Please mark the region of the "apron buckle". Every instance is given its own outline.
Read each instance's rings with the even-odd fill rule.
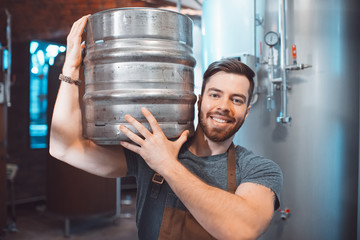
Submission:
[[[160,174],[156,173],[155,173],[152,178],[152,180],[153,182],[161,185],[162,183],[163,185],[164,179]]]

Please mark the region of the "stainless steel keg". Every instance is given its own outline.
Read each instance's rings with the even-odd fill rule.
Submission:
[[[194,88],[194,72],[195,60],[192,54],[192,22],[190,18],[177,12],[148,8],[123,8],[103,11],[90,16],[86,28],[86,55],[84,59],[85,71],[85,94],[83,98],[85,110],[84,135],[98,144],[107,145],[118,144],[120,140],[127,140],[126,136],[118,128],[122,124],[136,132],[134,128],[128,124],[124,118],[125,114],[130,114],[150,129],[149,125],[141,112],[141,107],[147,107],[155,117],[165,134],[169,138],[176,138],[186,129],[193,133],[194,105],[196,98],[193,92]]]

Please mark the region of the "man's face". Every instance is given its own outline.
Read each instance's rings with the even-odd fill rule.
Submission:
[[[222,142],[232,137],[240,128],[248,114],[250,107],[246,106],[249,98],[248,93],[250,86],[249,80],[245,76],[231,73],[219,72],[209,78],[202,96],[200,96],[198,104],[199,112],[199,124],[207,138],[212,141],[217,142]]]

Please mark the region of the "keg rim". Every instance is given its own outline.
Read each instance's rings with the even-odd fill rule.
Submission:
[[[113,12],[121,10],[127,11],[134,10],[142,10],[158,12],[165,12],[179,15],[187,18],[192,22],[193,22],[191,18],[188,16],[184,14],[174,11],[167,9],[163,9],[147,7],[125,7],[123,8],[116,8],[103,10],[92,14],[91,15],[89,18],[95,17],[98,15],[110,12]]]

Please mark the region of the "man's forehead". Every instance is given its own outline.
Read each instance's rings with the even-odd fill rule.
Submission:
[[[225,90],[234,90],[239,91],[242,93],[244,93],[248,91],[250,87],[250,83],[246,76],[238,74],[222,72],[218,72],[209,78],[207,84],[206,82],[205,91],[216,88],[222,91]]]

